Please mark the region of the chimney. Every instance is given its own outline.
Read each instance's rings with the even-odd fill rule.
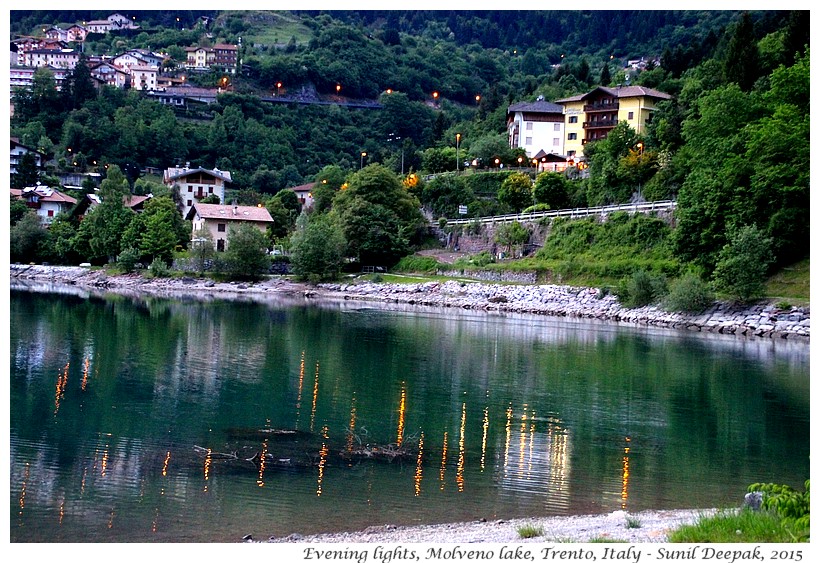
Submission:
[[[238,211],[238,206],[234,205],[233,212],[234,215],[237,215]]]

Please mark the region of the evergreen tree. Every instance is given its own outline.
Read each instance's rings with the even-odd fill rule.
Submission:
[[[600,85],[605,87],[609,85],[612,81],[608,64],[605,62],[602,69],[600,77]]]
[[[754,32],[754,26],[749,13],[745,11],[738,22],[730,39],[724,63],[724,70],[727,81],[735,83],[745,92],[750,92],[759,75],[759,55],[756,38]]]

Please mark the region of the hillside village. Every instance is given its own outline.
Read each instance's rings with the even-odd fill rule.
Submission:
[[[23,37],[11,40],[11,89],[32,89],[34,73],[39,69],[46,69],[53,74],[58,91],[82,58],[97,89],[103,86],[137,90],[155,101],[175,107],[215,103],[219,94],[230,90],[230,79],[241,65],[238,55],[239,45],[216,44],[212,46],[186,47],[187,60],[178,65],[167,53],[156,53],[143,49],[130,49],[113,56],[84,55],[83,46],[89,34],[104,34],[114,31],[140,29],[135,16],[131,19],[115,12],[105,19],[76,23],[65,28],[55,26],[44,28],[42,37]],[[524,149],[518,159],[518,167],[532,167],[534,171],[564,172],[570,167],[586,168],[582,148],[587,142],[602,139],[620,122],[628,123],[638,134],[643,133],[659,101],[671,99],[669,94],[641,86],[619,86],[615,88],[600,87],[583,94],[553,101],[517,102],[508,107],[506,121],[510,148]],[[195,202],[214,196],[225,204],[225,187],[231,183],[231,171],[197,169],[198,177],[192,180],[186,168],[176,167],[162,171],[164,185],[178,186],[182,195],[179,207],[182,216],[187,217]],[[81,188],[82,178],[99,183],[101,176],[97,171],[84,173],[79,182],[76,173],[57,174],[64,182],[61,189],[30,186],[12,192],[40,215],[43,225],[48,225],[59,212],[69,212],[79,200],[69,194]],[[11,172],[15,175],[21,156],[32,154],[38,168],[43,170],[49,165],[48,156],[12,137]],[[213,71],[226,74],[219,87],[208,89],[186,84],[186,74]],[[309,208],[313,202],[311,191],[315,183],[287,187],[295,192],[301,205]],[[643,58],[626,61],[626,67],[639,70],[658,61]],[[85,193],[79,216],[99,201],[99,196]],[[277,92],[269,101],[291,101],[292,97]],[[137,212],[145,198],[128,205]],[[207,19],[201,19],[196,25],[207,26]],[[504,168],[502,163],[496,162],[488,165]],[[466,160],[465,167],[479,164]],[[216,243],[221,250],[224,240]]]
[[[318,279],[332,278],[345,268],[390,268],[425,246],[479,241],[462,267],[508,267],[510,258],[532,261],[537,280],[583,276],[586,282],[610,286],[642,272],[656,278],[655,299],[666,291],[666,280],[687,275],[712,284],[721,273],[724,248],[742,233],[757,240],[757,278],[808,256],[807,82],[809,58],[803,12],[738,13],[724,26],[693,43],[664,48],[662,56],[626,49],[590,66],[587,55],[567,57],[541,40],[530,49],[481,48],[481,41],[498,44],[500,38],[477,32],[479,23],[520,28],[507,42],[528,37],[526,25],[507,14],[424,21],[393,11],[363,27],[356,14],[290,14],[288,22],[302,24],[302,39],[266,45],[257,38],[242,40],[253,19],[242,12],[177,21],[177,30],[151,24],[148,35],[138,17],[114,13],[103,19],[48,26],[11,40],[11,178],[13,258],[22,261],[170,266],[178,257],[205,249],[230,254],[232,232],[244,229],[248,244],[275,255],[289,254],[296,274]],[[649,230],[636,218],[626,220],[630,238],[618,247],[630,257],[614,259],[605,234],[575,235],[586,223],[564,228],[559,210],[615,207],[660,201],[675,214],[661,218],[649,206]],[[443,26],[474,38],[464,47],[443,32],[441,40],[426,37]],[[523,211],[535,220],[506,219],[503,228],[483,227],[482,216],[516,217]],[[696,13],[702,28],[728,16]],[[787,132],[791,141],[775,145],[769,128]],[[443,56],[443,45],[461,50],[464,60]],[[421,37],[398,28],[422,25]],[[665,15],[653,12],[646,20],[662,22]],[[260,272],[270,269],[264,260],[253,266]],[[165,44],[161,49],[128,45]]]

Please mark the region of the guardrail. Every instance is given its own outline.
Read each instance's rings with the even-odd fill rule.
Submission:
[[[678,204],[673,199],[651,202],[582,208],[555,210],[494,216],[466,219],[456,219],[448,220],[446,225],[458,225],[480,223],[479,224],[532,221],[544,218],[561,217],[577,218],[598,215],[604,215],[620,211],[632,213],[650,213],[656,211],[674,210]]]

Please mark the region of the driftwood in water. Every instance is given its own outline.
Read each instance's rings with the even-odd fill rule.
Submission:
[[[347,466],[361,462],[374,462],[415,461],[418,454],[418,442],[412,438],[404,441],[401,445],[395,444],[377,445],[366,443],[367,431],[363,429],[359,434],[348,434],[344,442],[330,439],[318,434],[303,431],[276,429],[235,429],[226,431],[231,441],[226,447],[229,452],[216,451],[199,446],[194,446],[194,451],[202,457],[208,457],[213,461],[219,460],[222,467],[236,467],[238,471],[243,467],[258,470],[264,461],[265,469],[304,470],[317,467],[320,463]]]

